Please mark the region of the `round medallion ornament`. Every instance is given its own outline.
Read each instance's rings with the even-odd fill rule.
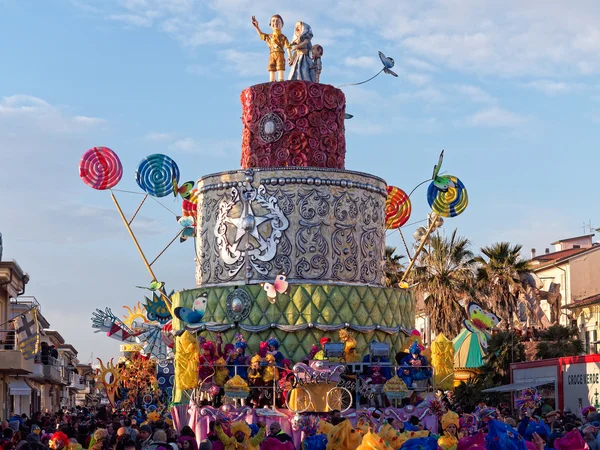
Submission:
[[[226,311],[228,318],[235,322],[239,322],[245,320],[249,316],[251,308],[251,297],[245,289],[238,288],[233,291],[227,296],[226,303]]]
[[[259,135],[261,139],[264,143],[269,143],[278,141],[282,137],[284,129],[283,121],[279,115],[275,113],[271,112],[263,116],[259,122],[258,131],[259,129]]]

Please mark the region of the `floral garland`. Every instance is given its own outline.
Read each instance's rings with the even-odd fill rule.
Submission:
[[[241,164],[243,168],[254,167],[276,167],[303,166],[345,169],[345,130],[344,126],[345,98],[343,92],[329,85],[300,81],[265,83],[247,88],[241,93],[243,130],[242,135],[242,153]],[[259,121],[268,113],[278,114],[283,123],[283,137],[273,142],[264,143],[259,134]]]

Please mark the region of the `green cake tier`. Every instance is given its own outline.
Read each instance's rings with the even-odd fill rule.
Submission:
[[[414,304],[410,291],[369,286],[341,285],[318,285],[302,284],[291,286],[286,294],[278,294],[274,305],[269,302],[265,290],[259,285],[229,286],[201,288],[176,292],[172,298],[174,308],[183,307],[192,309],[194,304],[206,305],[203,321],[199,324],[188,324],[173,318],[173,330],[203,331],[210,339],[216,331],[224,334],[224,343],[232,342],[235,333],[241,332],[247,340],[249,354],[258,351],[259,343],[273,336],[279,340],[282,353],[294,362],[302,359],[323,336],[331,337],[334,342],[339,341],[338,334],[340,329],[346,328],[354,333],[358,354],[362,356],[368,352],[368,344],[373,340],[390,343],[394,352],[403,348],[406,335],[403,331],[414,328]]]

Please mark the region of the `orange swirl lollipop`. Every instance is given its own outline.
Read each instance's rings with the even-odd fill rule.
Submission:
[[[387,196],[385,208],[385,223],[387,229],[397,229],[406,223],[410,217],[411,213],[411,203],[407,194],[399,188],[394,186],[387,186]]]

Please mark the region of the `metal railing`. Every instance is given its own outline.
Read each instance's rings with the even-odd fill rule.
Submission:
[[[14,329],[0,329],[0,350],[16,350],[18,349],[16,341],[16,333]]]

